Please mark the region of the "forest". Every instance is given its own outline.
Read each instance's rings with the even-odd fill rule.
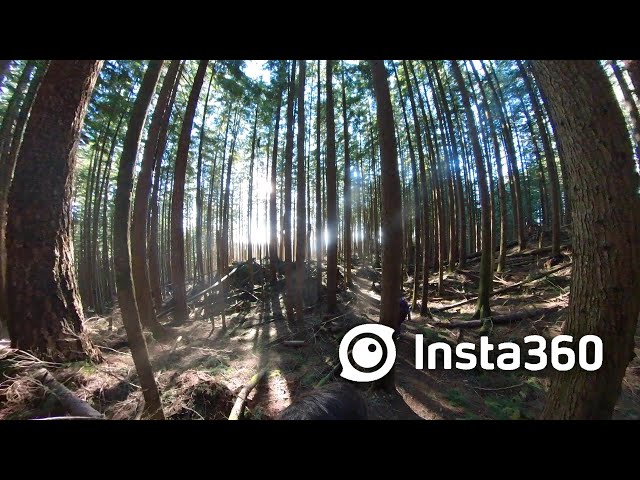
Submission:
[[[640,411],[640,60],[0,60],[0,420],[639,420]]]

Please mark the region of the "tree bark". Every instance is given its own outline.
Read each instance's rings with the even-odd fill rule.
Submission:
[[[412,291],[411,309],[417,308],[417,300],[420,275],[420,270],[422,258],[421,242],[422,228],[422,218],[420,214],[421,196],[421,192],[418,181],[418,168],[415,156],[415,152],[411,138],[405,104],[403,97],[397,70],[394,64],[394,70],[405,127],[410,156],[413,186],[414,216],[415,251],[414,260],[414,275]],[[405,67],[405,78],[408,83],[409,79]]]
[[[426,178],[426,171],[424,150],[422,142],[418,113],[416,106],[413,89],[407,66],[407,61],[403,61],[403,69],[407,80],[408,92],[412,110],[416,142],[416,148],[418,152],[420,175],[420,185],[422,205],[422,242],[423,248],[422,257],[423,261],[422,272],[421,311],[421,315],[429,315],[428,304],[429,264],[429,248],[430,244],[429,239],[429,203]],[[409,63],[410,69],[417,87],[417,80],[411,63]],[[419,277],[416,269],[416,279]],[[460,259],[461,263],[464,260]]]
[[[292,260],[292,223],[291,219],[292,201],[292,173],[293,153],[294,119],[294,106],[296,71],[296,60],[292,60],[291,71],[288,89],[286,121],[287,121],[286,130],[285,156],[284,179],[283,230],[283,239],[285,270],[285,281],[286,285],[285,296],[285,306],[287,319],[292,322],[294,313],[293,308],[295,292],[294,270]]]
[[[247,256],[249,275],[249,287],[250,291],[253,291],[254,282],[253,277],[253,253],[252,230],[252,208],[254,199],[253,196],[253,177],[257,135],[258,111],[258,106],[256,105],[254,125],[251,144],[251,152],[249,174],[249,184],[247,212],[248,222],[248,229],[247,236],[248,240],[247,247]]]
[[[349,121],[347,111],[347,105],[344,60],[341,68],[342,82],[342,105],[343,123],[345,162],[344,185],[344,247],[345,269],[345,283],[350,286],[352,284],[351,273],[352,253],[351,255],[352,239],[351,232],[352,226],[351,169],[349,147]]]
[[[269,246],[270,268],[270,280],[272,285],[275,285],[277,279],[278,259],[278,251],[277,210],[276,197],[277,175],[278,140],[280,125],[280,112],[282,104],[282,97],[284,89],[275,92],[277,99],[277,104],[275,112],[275,122],[273,148],[271,170],[269,199]],[[285,76],[284,63],[281,63],[280,72],[280,80]]]
[[[306,182],[305,165],[305,106],[304,97],[306,74],[306,61],[301,60],[299,66],[298,95],[298,122],[297,145],[297,196],[296,211],[297,215],[296,224],[296,297],[295,302],[296,316],[296,320],[300,325],[303,321],[304,309],[304,303],[303,292],[306,284],[305,279],[305,246],[307,239],[305,211],[306,212],[305,186]]]
[[[47,66],[43,64],[36,72],[30,84],[21,106],[16,122],[11,145],[8,157],[4,162],[0,162],[0,337],[2,333],[3,322],[6,324],[8,317],[8,307],[6,295],[6,242],[7,204],[11,180],[13,176],[24,131],[36,94]]]
[[[147,113],[163,64],[163,60],[151,60],[148,66],[131,112],[118,170],[117,187],[114,200],[114,218],[113,223],[114,245],[114,256],[118,301],[131,352],[140,381],[145,402],[144,415],[152,419],[164,419],[158,388],[153,373],[140,323],[131,269],[130,233],[131,194],[133,186],[133,176],[136,157]]]
[[[558,174],[550,141],[546,131],[540,106],[534,92],[532,83],[521,61],[517,61],[521,77],[523,78],[527,92],[531,102],[543,145],[543,149],[549,178],[549,182],[551,193],[551,209],[552,237],[552,251],[551,255],[555,257],[560,254],[560,214],[561,210],[560,203],[560,194]]]
[[[632,149],[623,116],[606,75],[596,61],[533,61],[533,70],[565,154],[573,216],[572,242],[573,246],[573,270],[568,318],[563,329],[563,334],[572,335],[576,341],[586,334],[597,335],[603,341],[603,364],[597,371],[589,372],[578,367],[555,376],[552,380],[542,417],[546,419],[610,419],[621,391],[621,385],[627,366],[634,356],[634,337],[640,309],[640,200],[638,196],[639,179],[634,167]]]
[[[195,263],[195,276],[194,283],[204,285],[204,267],[202,234],[203,226],[203,188],[201,179],[202,175],[203,148],[205,140],[205,127],[207,115],[207,109],[209,102],[211,86],[215,73],[213,70],[208,85],[203,111],[203,115],[200,130],[200,135],[198,153],[198,159],[196,171],[197,176],[196,185],[196,222],[195,245],[196,262]]]
[[[320,59],[317,62],[317,90],[316,127],[316,166],[315,173],[316,177],[315,198],[315,209],[316,219],[315,226],[316,234],[315,238],[316,260],[317,277],[316,278],[316,297],[320,299],[322,283],[322,238],[323,234],[322,227],[322,201],[321,158],[321,70]]]
[[[487,123],[488,123],[494,152],[498,179],[498,192],[500,223],[500,229],[499,252],[497,266],[496,268],[497,272],[503,272],[505,268],[507,244],[507,198],[501,159],[500,150],[500,145],[493,118],[484,86],[472,61],[471,67],[478,84],[484,103],[484,111]]]
[[[164,79],[151,120],[149,131],[144,148],[140,170],[137,178],[131,230],[131,253],[132,273],[139,316],[143,326],[150,328],[154,335],[163,336],[163,327],[157,321],[152,299],[149,273],[147,269],[147,225],[149,198],[152,185],[152,174],[155,162],[158,143],[158,139],[170,100],[171,94],[178,72],[180,60],[172,60]]]
[[[186,301],[184,232],[183,220],[184,216],[184,189],[192,127],[198,100],[209,60],[200,60],[187,104],[178,144],[174,174],[173,192],[171,206],[171,280],[174,300],[176,304],[176,309],[174,313],[174,324],[182,324],[189,316]]]
[[[373,84],[377,108],[377,120],[380,143],[382,200],[382,208],[381,223],[383,240],[380,323],[396,329],[398,325],[400,309],[399,298],[401,294],[402,280],[402,267],[397,258],[403,244],[401,216],[397,214],[402,211],[402,204],[398,166],[393,113],[386,70],[383,60],[369,60],[373,78]],[[379,380],[379,385],[387,390],[395,390],[394,367],[390,372]]]
[[[326,124],[327,146],[326,169],[327,225],[327,303],[328,313],[334,313],[337,305],[337,239],[337,190],[336,167],[335,126],[333,86],[333,60],[326,60]]]
[[[12,347],[30,351],[41,358],[61,362],[86,359],[101,360],[101,355],[89,340],[83,327],[84,318],[78,292],[72,260],[71,209],[73,175],[76,163],[76,150],[88,103],[103,62],[99,60],[81,60],[73,61],[53,60],[49,66],[33,104],[10,188],[7,233],[7,271],[9,310],[8,324]]]
[[[469,95],[459,66],[456,61],[451,61],[452,70],[462,97],[463,104],[466,114],[466,119],[475,160],[478,186],[480,197],[482,230],[481,228],[482,242],[482,253],[480,265],[480,276],[478,300],[476,310],[473,318],[485,318],[491,316],[490,304],[489,300],[492,282],[492,272],[491,268],[492,258],[491,233],[489,202],[489,194],[483,157],[479,141],[478,133],[469,99]]]

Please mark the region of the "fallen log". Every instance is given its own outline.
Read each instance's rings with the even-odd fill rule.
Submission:
[[[198,293],[187,299],[187,304],[190,304],[197,300],[212,290],[218,287],[227,280],[239,269],[242,264],[236,267],[232,270],[224,277],[209,287],[203,290]],[[168,314],[172,312],[175,308],[175,304],[167,309],[157,313],[155,317],[159,318]]]
[[[34,373],[34,378],[39,381],[52,393],[56,396],[62,405],[71,415],[79,417],[89,417],[95,419],[104,419],[103,414],[97,411],[86,402],[80,399],[64,385],[58,382],[48,370],[41,368]]]
[[[482,251],[478,251],[471,254],[467,256],[467,260],[470,260],[481,257],[482,253]],[[507,242],[506,248],[510,248],[514,247],[518,245],[518,241]],[[494,251],[499,253],[500,249],[499,244]]]
[[[500,289],[494,291],[490,294],[490,298],[500,294],[514,290],[522,286],[536,281],[546,277],[557,271],[572,265],[572,261],[567,263],[563,264],[549,270],[543,274],[535,278],[521,281]],[[433,309],[431,310],[437,313],[441,312],[476,301],[479,298],[477,296],[444,307]]]
[[[521,252],[517,252],[506,256],[508,258],[512,258],[528,256],[538,255],[551,252],[553,247],[549,246],[547,247],[543,247]],[[566,244],[560,246],[560,251],[572,250],[572,244]]]
[[[233,407],[229,416],[228,420],[239,420],[243,414],[247,399],[248,396],[251,392],[262,379],[266,375],[266,370],[262,370],[254,375],[248,383],[243,387],[238,396]]]
[[[61,420],[105,420],[105,418],[101,417],[100,418],[83,416],[58,416],[54,417],[49,417],[41,418],[29,419],[32,420],[36,420],[40,421],[47,420],[56,420],[54,421]]]
[[[438,327],[451,328],[470,328],[482,326],[483,322],[490,320],[494,324],[499,324],[510,323],[555,312],[565,307],[555,306],[547,308],[528,310],[514,314],[509,314],[483,318],[484,319],[450,322],[429,322],[429,325]]]
[[[283,346],[294,347],[302,347],[307,345],[305,344],[307,344],[305,340],[287,340],[282,343]]]

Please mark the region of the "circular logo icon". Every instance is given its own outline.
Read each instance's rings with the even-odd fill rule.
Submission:
[[[342,367],[341,376],[348,380],[358,382],[368,382],[375,381],[383,377],[391,370],[396,358],[396,350],[393,338],[394,329],[385,325],[373,324],[364,324],[352,328],[343,338],[339,347],[339,356]]]

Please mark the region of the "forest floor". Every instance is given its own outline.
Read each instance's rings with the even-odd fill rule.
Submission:
[[[219,317],[215,317],[216,327],[210,336],[211,322],[192,309],[190,320],[180,327],[171,327],[172,335],[168,340],[157,341],[147,334],[149,352],[161,393],[165,415],[171,419],[227,419],[240,390],[256,372],[264,370],[268,373],[250,394],[244,415],[245,419],[272,419],[296,397],[323,381],[332,381],[340,339],[351,326],[377,320],[379,295],[372,290],[371,269],[356,267],[352,270],[357,290],[340,288],[337,314],[327,315],[323,304],[307,307],[303,325],[292,325],[285,320],[282,294],[275,301],[271,295],[237,302],[233,313],[227,316],[227,330],[222,330]],[[480,343],[479,328],[448,328],[446,322],[470,319],[475,307],[475,301],[440,313],[436,309],[473,297],[477,290],[479,261],[478,257],[468,261],[464,270],[445,273],[441,296],[437,295],[437,274],[430,276],[430,305],[434,318],[423,317],[413,311],[397,344],[396,392],[390,393],[371,389],[367,383],[358,385],[366,399],[372,419],[536,419],[543,408],[550,370],[531,372],[523,368],[513,371],[415,369],[415,332],[424,334],[425,344],[443,341],[454,345],[460,341]],[[86,324],[93,341],[102,351],[105,361],[99,364],[84,362],[60,365],[46,365],[58,380],[110,419],[133,419],[142,416],[143,399],[117,308],[111,315],[115,329],[108,331],[108,318],[93,317]],[[525,336],[535,334],[549,338],[559,334],[566,317],[571,270],[569,251],[563,266],[551,274],[491,298],[492,314],[498,315],[519,313],[528,309],[550,309],[548,313],[505,324],[494,324],[489,333],[491,343],[514,342],[522,343]],[[4,375],[0,388],[0,419],[35,418],[64,415],[60,405],[25,372],[0,362]],[[509,249],[505,273],[494,274],[494,290],[545,274],[548,254],[527,254],[535,249],[533,245],[521,253],[516,247]],[[636,356],[627,369],[613,419],[640,419],[640,334],[636,334]],[[405,277],[405,298],[410,299],[412,277]]]

